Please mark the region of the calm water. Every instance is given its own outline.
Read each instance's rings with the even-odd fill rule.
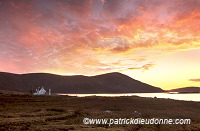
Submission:
[[[200,93],[193,93],[189,94],[191,93],[181,94],[177,94],[161,93],[125,93],[123,94],[58,94],[60,95],[79,96],[77,97],[93,96],[107,96],[111,97],[120,96],[133,96],[148,97],[166,98],[174,99],[178,100],[193,101],[200,101]]]

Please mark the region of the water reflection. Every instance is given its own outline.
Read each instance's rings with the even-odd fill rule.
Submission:
[[[63,95],[76,96],[80,97],[93,96],[105,96],[109,97],[124,96],[133,96],[148,97],[166,98],[174,99],[178,100],[193,101],[200,101],[200,93],[187,93],[183,94],[171,93],[123,93],[121,94],[57,94],[59,95]]]

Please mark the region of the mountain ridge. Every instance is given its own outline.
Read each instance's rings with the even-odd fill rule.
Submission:
[[[33,90],[34,90],[39,87],[44,86],[45,89],[51,89],[53,93],[70,93],[77,94],[110,93],[146,93],[165,92],[161,89],[139,81],[132,78],[124,74],[122,74],[118,72],[112,72],[110,73],[93,76],[76,75],[68,76],[63,76],[55,74],[45,73],[37,73],[19,74],[15,74],[4,72],[0,72],[0,90],[5,90],[18,91],[27,92],[32,89]]]
[[[186,87],[174,89],[168,90],[166,91],[170,92],[200,92],[200,87],[194,87],[190,86],[192,87]]]

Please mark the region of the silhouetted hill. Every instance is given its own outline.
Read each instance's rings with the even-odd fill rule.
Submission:
[[[169,90],[167,91],[172,92],[200,92],[200,87],[183,87],[185,88],[180,88]]]
[[[164,92],[160,88],[154,87],[150,85],[146,84],[131,78],[131,77],[125,75],[120,73],[114,72],[115,73],[110,73],[96,76],[90,77],[94,80],[98,82],[97,83],[106,89],[106,91],[114,93],[131,93],[137,93],[154,92]]]
[[[143,93],[152,92],[163,92],[163,90],[159,88],[149,85],[133,79],[123,74],[119,73],[110,73],[91,77],[78,75],[76,76],[62,76],[53,74],[43,73],[18,74],[15,74],[0,72],[0,90],[5,90],[16,91],[27,92],[32,89],[34,89],[34,90],[39,87],[44,86],[45,90],[51,89],[53,93],[86,93],[137,93],[139,92]]]

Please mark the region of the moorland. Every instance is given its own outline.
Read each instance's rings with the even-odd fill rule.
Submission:
[[[200,104],[199,102],[185,101],[181,101],[169,99],[149,98],[144,98],[136,96],[131,96],[127,97],[123,96],[119,97],[100,97],[94,96],[86,97],[64,96],[53,95],[51,96],[32,96],[28,94],[15,92],[7,92],[5,91],[0,93],[0,130],[67,130],[117,130],[138,131],[136,130],[145,131],[152,131],[156,130],[160,131],[173,130],[200,131],[200,113],[199,115]],[[145,118],[182,118],[191,119],[192,123],[185,125],[143,125],[139,124],[135,125],[110,125],[112,126],[104,125],[84,125],[82,119],[86,117],[91,118],[138,118],[136,117]],[[135,116],[134,111],[138,111],[142,114],[139,116]],[[106,113],[107,110],[111,111],[110,113]]]

